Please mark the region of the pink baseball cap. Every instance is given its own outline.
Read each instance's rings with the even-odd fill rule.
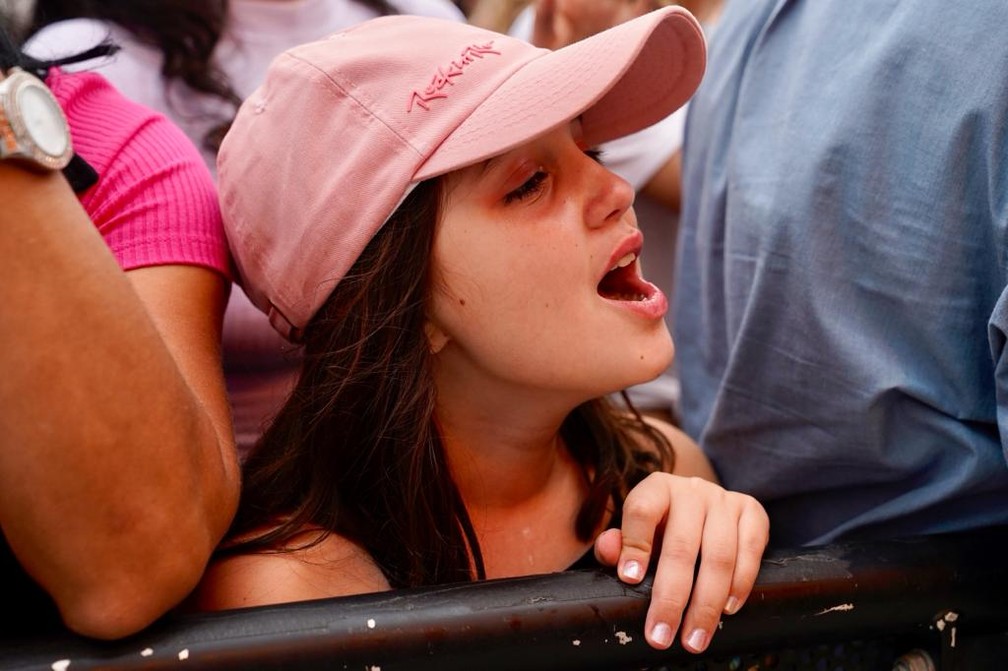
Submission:
[[[325,39],[290,49],[273,60],[263,84],[243,103],[218,154],[218,179],[225,226],[243,289],[282,335],[294,342],[376,233],[416,183],[493,157],[531,140],[581,115],[584,140],[591,146],[634,132],[659,121],[684,104],[698,87],[707,62],[703,32],[693,16],[681,8],[667,6],[555,51],[537,48],[524,41],[460,22],[405,15],[376,18]]]

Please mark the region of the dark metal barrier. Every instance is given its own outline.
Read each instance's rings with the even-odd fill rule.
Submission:
[[[632,589],[603,571],[585,571],[348,597],[206,614],[169,617],[135,637],[108,644],[71,636],[6,642],[0,632],[0,670],[152,669],[348,669],[370,671],[473,669],[486,670],[691,669],[745,671],[768,669],[946,671],[1008,670],[1008,526],[969,532],[872,543],[846,543],[766,554],[755,590],[742,612],[725,618],[708,651],[700,657],[685,652],[677,644],[664,653],[650,649],[643,639],[642,624],[648,601],[648,583]]]

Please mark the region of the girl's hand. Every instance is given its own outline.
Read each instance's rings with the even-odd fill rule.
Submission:
[[[763,507],[751,496],[729,491],[707,480],[654,472],[630,491],[624,504],[621,529],[610,529],[600,535],[595,542],[595,555],[602,564],[617,567],[618,576],[627,583],[636,584],[642,580],[655,549],[660,552],[645,627],[645,636],[651,647],[668,649],[682,620],[681,642],[685,649],[699,653],[706,649],[722,615],[736,613],[748,598],[759,570],[762,554],[768,541],[769,521]],[[701,561],[694,584],[693,577],[698,555]]]

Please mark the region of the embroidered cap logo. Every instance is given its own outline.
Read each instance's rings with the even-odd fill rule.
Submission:
[[[450,61],[446,68],[439,67],[431,79],[430,83],[421,91],[413,90],[410,95],[407,112],[411,112],[415,104],[425,110],[430,110],[429,103],[434,100],[447,97],[446,87],[454,85],[453,79],[463,74],[466,67],[478,59],[482,59],[487,55],[502,55],[493,48],[493,40],[484,44],[473,44],[463,49],[459,57]]]

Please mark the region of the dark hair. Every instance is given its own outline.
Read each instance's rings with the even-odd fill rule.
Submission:
[[[424,331],[425,303],[432,287],[430,262],[442,189],[440,179],[421,183],[372,240],[305,331],[303,370],[291,397],[245,462],[242,501],[222,554],[281,551],[317,543],[329,533],[336,532],[357,542],[372,556],[394,588],[485,578],[479,546],[467,512],[448,469],[434,412],[435,394],[428,340]],[[672,464],[670,445],[637,415],[629,417],[601,398],[581,405],[566,420],[560,432],[576,460],[582,465],[590,492],[576,520],[576,534],[587,542],[596,531],[611,500],[621,502],[627,490],[649,472]],[[307,543],[296,544],[306,527],[320,531]],[[641,449],[640,434],[652,439],[654,449]]]
[[[36,0],[27,34],[33,34],[48,24],[72,18],[92,18],[112,22],[127,30],[139,41],[162,52],[161,74],[168,92],[173,81],[178,80],[194,91],[215,96],[231,104],[235,112],[242,101],[234,90],[227,76],[214,61],[213,54],[228,20],[228,0]],[[211,129],[203,139],[203,146],[216,152],[233,118],[233,114]],[[382,14],[396,13],[387,0],[358,0]]]
[[[32,35],[46,25],[71,18],[92,18],[112,22],[127,30],[139,41],[159,50],[162,54],[161,74],[168,92],[172,81],[179,80],[194,91],[219,97],[237,108],[241,101],[225,75],[214,62],[212,56],[227,19],[227,0],[36,0],[28,32]],[[216,151],[231,119],[220,119],[220,123],[210,130],[203,140],[204,147]]]

